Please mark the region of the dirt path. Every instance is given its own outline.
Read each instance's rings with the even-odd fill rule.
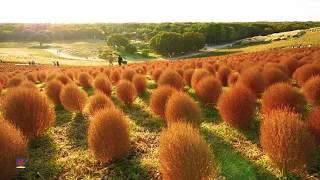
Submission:
[[[70,55],[63,52],[60,52],[60,54],[58,54],[56,49],[43,49],[46,51],[56,55],[60,57],[67,58],[65,59],[81,60],[95,60],[106,61],[106,60],[98,58],[94,58],[90,57],[87,58],[75,56]]]

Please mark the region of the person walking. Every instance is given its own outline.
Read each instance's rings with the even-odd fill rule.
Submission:
[[[111,53],[108,57],[109,65],[113,66],[113,57]]]
[[[123,60],[121,56],[119,54],[118,59],[118,63],[120,67],[121,65]]]

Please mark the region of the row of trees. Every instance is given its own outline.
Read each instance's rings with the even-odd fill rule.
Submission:
[[[0,24],[0,41],[17,40],[29,40],[31,36],[40,33],[46,35],[53,40],[75,40],[93,38],[103,39],[113,34],[120,34],[129,40],[142,39],[140,40],[148,41],[161,32],[173,32],[183,34],[187,32],[197,32],[202,33],[205,37],[205,43],[210,44],[217,44],[259,35],[265,35],[274,32],[281,32],[299,29],[305,29],[320,26],[320,22],[266,22],[244,23],[195,23],[187,22],[185,23],[107,23],[85,24],[20,24],[6,23]]]

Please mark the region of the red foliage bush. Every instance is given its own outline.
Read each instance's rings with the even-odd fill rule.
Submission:
[[[128,105],[132,105],[134,100],[136,97],[137,93],[136,89],[134,85],[131,81],[125,80],[121,80],[116,86],[116,95],[118,99],[119,99],[122,104]]]
[[[285,108],[271,111],[268,115],[264,116],[263,119],[260,130],[260,140],[263,151],[269,156],[273,163],[279,166],[282,170],[286,171],[295,172],[302,172],[311,164],[313,156],[313,152],[315,144],[312,136],[307,125],[302,121],[300,115],[295,113],[290,110],[292,108]]]
[[[37,80],[36,76],[32,73],[28,73],[26,76],[27,79],[32,82],[35,83],[37,82]]]
[[[87,99],[87,94],[84,90],[80,88],[76,85],[72,83],[70,83],[62,87],[62,89],[60,95],[60,100],[65,109],[71,112],[75,112],[78,113],[82,112],[85,106]]]
[[[310,113],[308,119],[308,123],[310,127],[310,128],[314,134],[315,135],[315,139],[318,145],[320,145],[320,108],[317,108],[317,109]]]
[[[165,112],[166,122],[167,120],[168,125],[170,125],[175,122],[183,121],[191,124],[194,126],[199,127],[202,122],[200,109],[194,100],[184,92],[174,92],[167,101]]]
[[[108,78],[107,76],[100,75],[96,77],[94,81],[94,89],[100,91],[109,96],[111,96],[112,90],[112,84]]]
[[[208,70],[204,69],[196,69],[193,74],[191,80],[191,87],[194,89],[196,89],[197,85],[199,82],[199,81],[208,76],[212,76],[212,75]]]
[[[25,136],[29,138],[40,137],[48,128],[52,126],[55,120],[55,114],[54,110],[50,105],[46,98],[42,96],[39,92],[36,92],[31,89],[21,88],[11,88],[6,94],[4,98],[2,106],[4,118],[9,121],[16,125],[22,132]]]
[[[297,59],[294,58],[291,58],[283,60],[280,64],[284,66],[288,71],[288,75],[291,77],[295,70],[299,67],[299,63]]]
[[[26,88],[30,89],[34,91],[38,91],[39,89],[38,88],[33,82],[29,81],[24,81],[17,87],[22,88]]]
[[[92,78],[92,76],[89,76],[91,75],[85,72],[83,72],[79,74],[79,78],[78,81],[79,79],[79,84],[84,87],[91,88],[92,86],[92,82],[91,84]]]
[[[19,130],[17,129],[11,124],[7,121],[0,117],[0,162],[0,166],[1,178],[5,180],[13,179],[16,173],[17,173],[16,164],[16,160],[17,158],[26,157],[27,155],[27,142],[26,140]]]
[[[200,135],[198,130],[187,124],[181,122],[179,123],[175,123],[167,129],[163,130],[160,136],[159,153],[159,165],[160,171],[164,179],[169,180],[189,180],[212,179],[216,178],[219,174],[219,166],[218,162],[209,146],[204,139]]]
[[[164,71],[159,78],[158,81],[159,86],[161,86],[168,85],[173,87],[177,89],[178,90],[183,90],[183,80],[181,76],[175,70],[171,69],[168,69]]]
[[[113,107],[114,107],[113,101],[107,96],[103,93],[102,92],[98,92],[94,94],[90,99],[88,110],[90,116],[94,116],[95,113],[102,109],[109,109]]]
[[[223,86],[227,86],[228,77],[231,73],[232,72],[230,68],[228,66],[222,65],[218,70],[217,74],[217,78],[218,78],[220,82]]]
[[[126,68],[122,73],[122,79],[124,79],[128,80],[132,82],[133,78],[134,77],[136,73],[134,69],[130,68]]]
[[[45,93],[48,98],[53,102],[58,104],[62,103],[60,101],[60,94],[63,86],[65,86],[60,82],[62,81],[57,80],[53,80],[48,82],[47,81],[45,88]]]
[[[192,76],[194,72],[194,69],[188,69],[184,71],[183,78],[184,83],[190,87],[191,87],[191,82]]]
[[[227,91],[221,94],[221,95],[218,101],[218,109],[223,120],[233,127],[243,129],[249,126],[253,118],[255,112],[256,104],[256,100],[254,95],[249,89],[242,85],[239,85],[239,84],[232,87]]]
[[[145,75],[140,74],[136,74],[133,78],[133,80],[132,81],[135,86],[136,89],[138,94],[142,94],[146,91],[147,85],[147,81]]]
[[[88,142],[89,148],[97,160],[104,162],[109,162],[113,160],[118,159],[124,156],[128,152],[130,143],[129,134],[130,133],[129,124],[125,118],[124,114],[119,110],[115,108],[109,109],[104,109],[97,112],[90,122],[88,130]]]
[[[206,105],[204,106],[212,107],[216,106],[219,97],[222,92],[222,87],[219,81],[213,76],[209,76],[199,81],[199,82],[196,89],[196,93],[199,97],[199,99]]]
[[[213,65],[209,64],[210,63],[207,63],[203,64],[202,68],[207,70],[213,75],[215,75],[216,71]]]
[[[121,78],[121,74],[119,70],[113,70],[110,75],[110,80],[115,83],[118,83],[119,82]]]
[[[158,68],[159,69],[155,69],[152,73],[152,79],[157,83],[159,78],[162,73],[162,70]]]
[[[266,87],[267,87],[276,83],[283,82],[289,82],[289,78],[288,75],[279,69],[277,68],[264,68],[264,69],[262,73],[265,83]]]
[[[11,77],[6,85],[6,87],[16,87],[20,85],[25,79],[26,78],[18,77],[12,77],[12,79]]]
[[[287,83],[278,83],[269,87],[265,92],[262,98],[261,103],[262,107],[261,108],[263,114],[267,114],[273,110],[276,109],[284,107],[292,108],[293,111],[298,113],[302,113],[305,109],[305,101],[303,95],[299,93],[298,89]]]
[[[40,71],[38,74],[38,78],[40,82],[45,82],[47,77],[47,73],[44,71]]]
[[[320,104],[320,75],[309,78],[309,79],[305,84],[303,87],[304,94],[309,103],[314,106],[319,106]]]
[[[255,69],[253,69],[251,68],[244,71],[241,75],[240,80],[239,78],[239,83],[243,84],[245,86],[252,91],[252,92],[256,97],[260,97],[263,92],[265,88],[265,83],[261,72]]]
[[[303,86],[309,79],[310,78],[317,75],[320,75],[320,66],[315,64],[307,64],[297,69],[293,75],[294,78],[300,86]]]
[[[165,118],[165,110],[166,104],[170,96],[175,92],[176,92],[176,89],[175,89],[170,86],[163,86],[158,88],[151,94],[150,99],[150,104],[151,112],[156,115],[160,116],[161,118]]]
[[[73,81],[66,75],[62,73],[61,73],[54,78],[58,80],[61,82],[65,85]]]
[[[229,87],[230,87],[236,84],[238,81],[240,77],[240,75],[236,73],[232,73],[234,74],[230,74],[228,77],[228,79],[227,83]]]

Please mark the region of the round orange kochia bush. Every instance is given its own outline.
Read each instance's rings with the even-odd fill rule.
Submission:
[[[228,79],[227,83],[229,87],[230,87],[236,84],[238,81],[240,77],[240,75],[236,73],[232,74],[231,73],[228,77]]]
[[[32,89],[34,91],[38,91],[39,89],[38,88],[33,82],[29,81],[24,81],[17,87],[20,88],[25,88]]]
[[[251,68],[244,71],[241,75],[240,80],[239,78],[239,83],[241,83],[245,86],[252,91],[252,92],[256,97],[260,97],[263,92],[265,88],[265,83],[261,72],[255,69],[253,69]]]
[[[297,59],[292,58],[288,58],[290,59],[287,59],[281,62],[280,64],[284,66],[288,71],[288,75],[291,77],[295,70],[299,67],[299,63]]]
[[[27,79],[32,82],[35,83],[37,82],[37,80],[36,76],[32,73],[28,73],[26,76]]]
[[[225,86],[227,86],[228,77],[231,73],[232,72],[230,68],[228,66],[224,65],[223,65],[221,66],[220,66],[217,73],[217,77],[222,85]]]
[[[304,94],[306,98],[309,102],[311,105],[315,106],[319,106],[320,104],[320,75],[319,75],[311,78],[307,81],[303,87]]]
[[[250,125],[251,122],[253,118],[256,106],[256,100],[254,95],[247,87],[238,84],[232,87],[227,91],[221,94],[221,95],[218,101],[218,109],[221,116],[223,120],[227,122],[230,125],[236,128],[242,129],[245,128]]]
[[[155,69],[152,74],[152,79],[157,83],[159,78],[162,73],[162,70],[160,69]]]
[[[124,79],[128,80],[132,82],[133,78],[134,77],[136,73],[134,69],[130,68],[125,69],[122,73],[122,79]]]
[[[191,80],[191,87],[195,90],[197,85],[199,82],[199,81],[208,76],[212,76],[212,75],[208,70],[204,69],[196,69],[193,74]]]
[[[6,85],[6,87],[15,87],[20,85],[25,79],[26,78],[18,77],[12,77],[12,79],[11,77]]]
[[[282,170],[286,171],[295,172],[301,172],[307,168],[310,164],[312,160],[313,156],[313,152],[315,144],[312,136],[307,125],[302,121],[300,115],[290,110],[291,108],[282,107],[284,108],[271,111],[270,113],[264,116],[260,129],[260,140],[263,151],[269,156],[273,163],[279,166]]]
[[[112,84],[110,80],[109,80],[107,76],[99,75],[95,78],[94,85],[94,89],[100,91],[109,96],[111,96],[112,90]]]
[[[165,117],[168,124],[169,125],[170,125],[175,122],[183,121],[191,124],[196,127],[200,126],[202,122],[200,109],[196,103],[190,96],[183,92],[174,92],[169,98],[166,105],[165,112]]]
[[[192,76],[194,72],[194,69],[188,69],[184,71],[183,75],[183,79],[184,83],[190,87],[191,87],[191,82]]]
[[[17,169],[15,168],[16,164],[16,159],[19,158],[26,157],[27,155],[27,142],[22,133],[11,124],[7,121],[1,118],[0,116],[0,143],[1,141],[0,148],[0,166],[1,178],[5,180],[14,178],[14,176],[17,172]]]
[[[151,112],[156,115],[160,116],[161,118],[165,118],[165,110],[166,104],[170,96],[175,92],[176,92],[176,89],[175,89],[170,86],[163,86],[158,88],[151,94],[150,99],[150,104]]]
[[[62,82],[58,80],[55,79],[55,80],[50,81],[46,83],[45,89],[45,93],[47,96],[52,102],[60,104],[61,103],[60,100],[60,94],[63,86],[64,86]]]
[[[128,152],[130,143],[129,134],[130,129],[129,128],[129,124],[125,118],[124,114],[119,110],[115,108],[109,109],[104,109],[97,112],[90,122],[88,130],[88,142],[89,148],[97,160],[104,162],[109,162],[113,160],[118,159],[124,156]]]
[[[199,81],[199,82],[195,91],[199,98],[205,105],[205,106],[212,107],[216,106],[219,97],[222,92],[222,87],[219,81],[213,76],[209,76]]]
[[[92,116],[97,112],[102,109],[108,109],[114,107],[113,101],[107,96],[103,93],[102,92],[98,92],[94,94],[90,99],[89,108],[88,106],[89,115]]]
[[[133,78],[133,80],[132,81],[136,89],[138,94],[141,94],[145,92],[147,87],[147,81],[145,75],[140,74],[136,74]]]
[[[37,76],[38,76],[39,81],[41,82],[45,82],[47,77],[47,73],[44,71],[40,71]]]
[[[297,69],[293,75],[294,78],[300,86],[303,86],[309,79],[310,78],[317,75],[320,75],[320,65],[312,64],[307,64]]]
[[[158,81],[159,86],[161,86],[168,85],[173,87],[177,89],[178,90],[183,90],[183,80],[181,76],[175,70],[171,69],[168,69],[164,71],[159,78]]]
[[[299,93],[298,89],[293,87],[291,84],[285,83],[276,83],[268,88],[264,93],[262,97],[261,104],[262,105],[261,110],[263,114],[266,114],[270,112],[275,109],[281,108],[285,106],[292,109],[294,112],[301,113],[305,110],[305,100],[302,94],[300,93]]]
[[[116,86],[116,95],[118,99],[119,99],[122,104],[128,105],[132,105],[135,98],[137,94],[137,92],[134,85],[131,81],[125,80],[121,80]]]
[[[113,70],[110,75],[110,79],[112,82],[117,83],[120,81],[121,77],[120,71],[118,70]]]
[[[63,83],[65,85],[71,82],[72,80],[66,75],[62,73],[58,75],[54,78],[56,79]]]
[[[198,130],[187,124],[182,122],[178,122],[173,124],[166,129],[164,129],[160,136],[159,151],[159,164],[160,172],[165,180],[189,180],[212,179],[216,178],[219,174],[219,164],[210,147],[206,142],[200,135]]]
[[[23,88],[11,88],[6,94],[4,98],[2,106],[4,118],[17,126],[22,132],[26,137],[30,138],[39,137],[50,127],[51,127],[55,120],[55,114],[54,109],[50,106],[49,102],[45,97],[41,96],[40,92],[37,92],[31,89]]]
[[[60,95],[60,100],[65,109],[71,112],[75,112],[78,113],[82,112],[85,106],[87,99],[87,94],[83,89],[79,88],[76,84],[72,83],[65,85],[62,89]]]
[[[320,108],[317,108],[317,109],[310,113],[308,119],[308,123],[311,129],[315,136],[315,139],[318,145],[320,145]]]
[[[78,81],[79,79],[79,84],[84,87],[88,87],[88,88],[92,87],[92,82],[91,84],[92,77],[89,73],[83,72],[79,74],[79,78]]]
[[[289,78],[288,75],[279,69],[277,68],[264,68],[262,75],[264,79],[266,87],[267,87],[276,83],[283,82],[289,82]]]

